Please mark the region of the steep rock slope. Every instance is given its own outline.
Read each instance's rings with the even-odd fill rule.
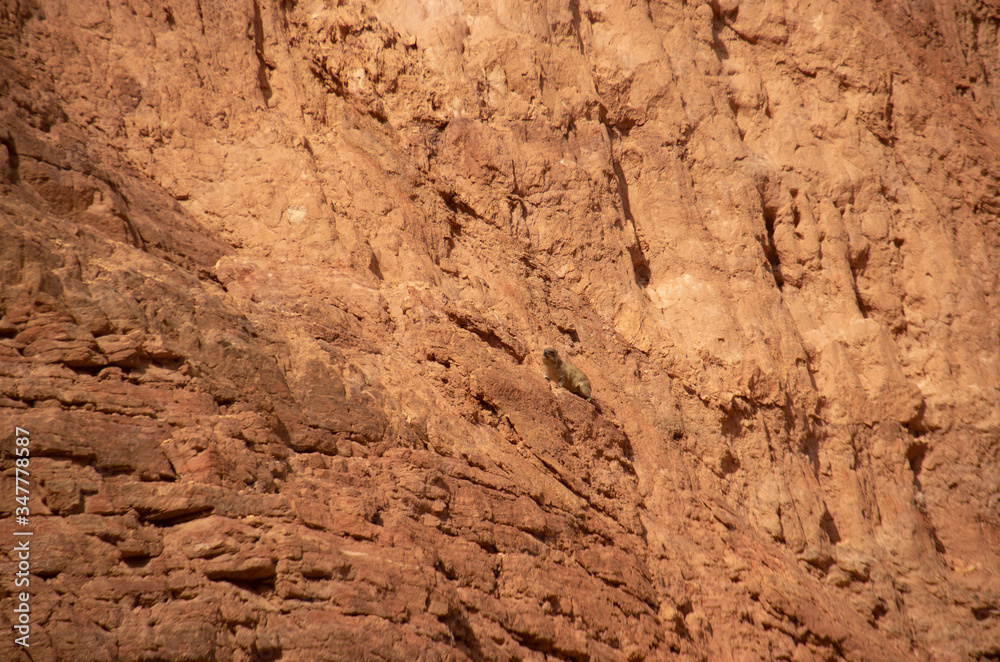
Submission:
[[[31,431],[31,649],[0,640],[3,659],[316,660],[995,659],[1000,656],[1000,132],[1000,15],[985,2],[561,2],[266,2],[259,0],[86,3],[11,0],[0,5],[0,283],[0,419],[3,423],[0,622],[9,633],[15,599],[13,426]],[[586,371],[595,389],[592,404],[544,381],[540,350],[550,345]]]

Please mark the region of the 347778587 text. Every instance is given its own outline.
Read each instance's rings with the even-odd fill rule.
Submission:
[[[30,543],[33,533],[29,528],[30,468],[30,432],[20,427],[15,427],[15,481],[14,498],[16,505],[14,511],[16,527],[12,534],[15,538],[11,558],[17,563],[13,584],[16,589],[12,621],[15,634],[15,643],[20,646],[29,647],[31,613],[30,600]]]

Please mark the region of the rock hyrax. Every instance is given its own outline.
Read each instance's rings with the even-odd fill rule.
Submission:
[[[556,350],[548,347],[543,353],[543,360],[546,370],[546,378],[557,383],[577,395],[591,402],[591,386],[588,378],[583,371],[569,362],[560,358]]]

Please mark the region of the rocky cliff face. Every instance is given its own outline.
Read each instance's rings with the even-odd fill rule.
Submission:
[[[1000,10],[981,0],[546,1],[541,3],[120,0],[114,3],[8,0],[0,4],[0,418],[2,422],[0,658],[16,660],[989,660],[1000,656]],[[594,388],[592,404],[545,381],[540,351],[550,345],[585,370]],[[18,530],[31,537],[29,650],[14,640]],[[30,523],[16,523],[14,426],[30,432]]]

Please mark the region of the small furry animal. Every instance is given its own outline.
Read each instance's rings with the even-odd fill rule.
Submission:
[[[543,351],[543,360],[546,370],[546,379],[557,383],[573,393],[591,402],[591,385],[589,379],[583,371],[568,361],[561,359],[556,349],[548,348]]]

